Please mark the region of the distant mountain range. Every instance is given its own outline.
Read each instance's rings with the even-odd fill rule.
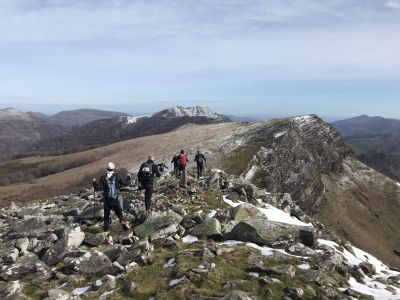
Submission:
[[[128,114],[120,112],[108,111],[99,110],[95,109],[78,109],[76,110],[62,111],[51,116],[51,118],[55,120],[62,126],[66,129],[70,129],[75,126],[81,126],[90,122],[95,121],[101,119],[106,119],[119,116],[128,116]]]
[[[1,159],[6,160],[17,154],[23,156],[34,154],[57,154],[80,151],[137,137],[168,132],[187,124],[213,124],[232,121],[228,117],[214,113],[209,107],[181,107],[177,106],[160,111],[150,116],[131,116],[125,113],[105,111],[90,109],[83,109],[61,112],[51,116],[31,112],[25,113],[12,108],[0,110],[0,149],[3,153]]]
[[[23,149],[36,142],[43,139],[56,137],[66,133],[66,131],[58,122],[51,118],[42,114],[33,112],[23,112],[10,107],[5,109],[0,109],[0,158],[5,158],[22,150]]]
[[[354,118],[333,122],[332,125],[338,130],[348,146],[352,148],[359,160],[389,177],[400,182],[400,120],[392,119],[388,119],[380,117],[371,117],[363,115]]]

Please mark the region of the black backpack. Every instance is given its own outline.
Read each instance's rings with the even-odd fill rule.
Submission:
[[[204,155],[202,154],[198,154],[198,157],[197,162],[200,163],[200,164],[204,162]]]
[[[147,182],[153,177],[153,173],[152,169],[153,165],[152,163],[146,163],[148,162],[144,163],[141,172],[141,182],[147,183],[145,182]]]

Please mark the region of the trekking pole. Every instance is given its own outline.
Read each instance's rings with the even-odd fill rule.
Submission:
[[[96,197],[95,192],[95,187],[93,187],[93,197],[94,205],[93,214],[93,218],[95,218],[96,204],[96,202],[95,195]]]

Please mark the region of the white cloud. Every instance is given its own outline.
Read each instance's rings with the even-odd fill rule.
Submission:
[[[400,9],[400,0],[387,0],[385,5],[388,7],[398,9]]]

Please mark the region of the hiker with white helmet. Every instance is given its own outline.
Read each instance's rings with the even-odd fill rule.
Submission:
[[[128,230],[129,227],[124,218],[122,212],[123,208],[121,203],[122,198],[118,195],[118,191],[121,186],[126,186],[130,185],[131,180],[131,176],[128,172],[125,182],[115,171],[115,165],[113,162],[109,162],[106,169],[107,171],[100,179],[100,185],[96,180],[96,178],[93,179],[93,186],[95,190],[103,190],[104,202],[104,229],[105,231],[109,230],[110,226],[110,213],[112,209],[117,216],[124,230]]]

